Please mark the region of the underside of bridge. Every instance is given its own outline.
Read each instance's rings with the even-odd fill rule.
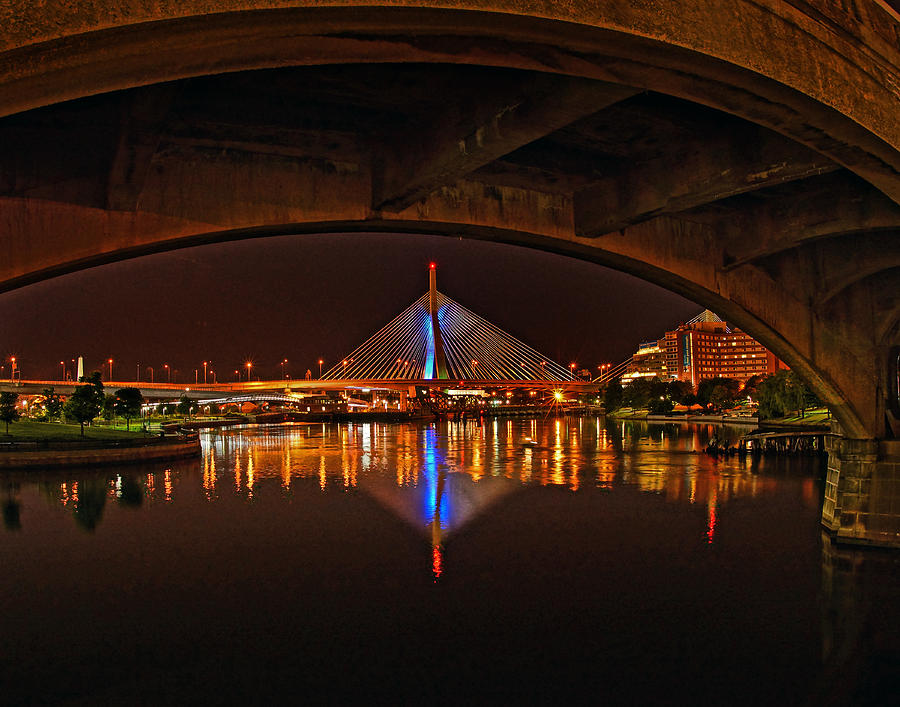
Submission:
[[[900,541],[900,512],[874,504],[853,468],[885,468],[879,499],[900,498],[891,440],[900,434],[897,394],[900,300],[900,21],[878,0],[683,0],[675,13],[648,3],[453,2],[451,9],[427,2],[356,3],[222,2],[212,15],[206,2],[110,1],[0,12],[7,33],[0,41],[0,291],[94,264],[197,243],[274,234],[367,231],[442,234],[508,242],[567,254],[635,274],[702,303],[755,336],[788,363],[831,405],[845,438],[835,453],[824,522],[841,536],[881,542]]]

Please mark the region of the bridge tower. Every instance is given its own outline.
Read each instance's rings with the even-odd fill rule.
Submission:
[[[429,266],[429,304],[430,326],[431,330],[429,334],[425,374],[426,378],[449,379],[438,314],[439,306],[436,285],[436,264],[432,262]]]

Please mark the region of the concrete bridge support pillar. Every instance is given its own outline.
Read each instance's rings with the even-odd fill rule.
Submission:
[[[828,461],[825,494],[822,517],[823,524],[836,541],[859,544],[900,547],[900,455],[892,443],[881,443],[877,440],[831,437],[828,443]]]

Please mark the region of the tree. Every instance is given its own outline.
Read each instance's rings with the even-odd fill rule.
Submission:
[[[49,419],[60,418],[62,413],[63,405],[60,394],[55,393],[53,386],[49,388],[46,388],[42,391],[45,398],[45,408]]]
[[[670,384],[657,377],[655,377],[646,381],[647,391],[648,392],[646,406],[651,414],[669,414],[674,408],[674,404],[670,397]]]
[[[663,399],[668,397],[669,389],[669,384],[657,377],[655,377],[649,380],[649,390],[650,400],[663,398]]]
[[[734,399],[730,391],[723,385],[717,385],[711,390],[709,397],[709,403],[715,411],[721,411],[733,405]]]
[[[676,403],[687,405],[693,404],[696,400],[691,382],[675,380],[669,383],[668,390],[668,397]]]
[[[649,412],[652,414],[669,414],[674,408],[674,402],[669,398],[657,396],[658,397],[651,397],[649,401]]]
[[[795,372],[782,370],[763,379],[757,389],[757,398],[759,406],[759,413],[761,418],[771,418],[784,417],[790,412],[803,413],[808,391]]]
[[[747,398],[755,400],[757,397],[758,390],[761,383],[766,377],[763,375],[755,375],[748,379],[744,384],[741,390],[741,394]]]
[[[103,419],[109,422],[113,420],[116,414],[115,409],[115,403],[116,399],[114,395],[110,394],[105,394],[103,399],[102,414]]]
[[[728,397],[732,401],[736,398],[740,390],[741,386],[739,381],[733,378],[723,377],[716,377],[703,380],[699,383],[696,396],[699,403],[704,406],[708,405],[712,402],[711,398],[713,392],[717,386],[722,386],[728,394],[720,392],[717,397],[720,402],[726,403],[726,408],[730,403]]]
[[[647,407],[650,399],[651,382],[645,378],[636,378],[623,390],[623,401],[626,406],[635,409],[643,409]]]
[[[779,393],[782,384],[781,371],[777,374],[766,376],[758,385],[756,393],[759,414],[760,418],[767,419],[781,417],[784,415],[784,410]]]
[[[803,385],[803,394],[804,392],[803,406],[804,410],[800,413],[805,414],[805,409],[814,408],[818,408],[824,405],[817,395],[804,384]]]
[[[129,387],[118,389],[115,393],[115,408],[116,414],[125,418],[127,429],[130,429],[130,419],[140,415],[143,397],[139,388]]]
[[[9,435],[9,423],[17,421],[21,416],[17,406],[18,397],[18,393],[8,392],[2,392],[0,395],[0,419],[6,423],[6,434]]]
[[[182,395],[176,408],[176,412],[183,415],[190,415],[193,408],[197,407],[197,402],[185,395]]]
[[[85,385],[76,387],[72,395],[69,397],[64,406],[65,414],[74,418],[81,424],[81,436],[84,437],[84,423],[93,420],[99,413],[102,408],[102,398],[98,399],[96,387],[93,385]]]
[[[91,391],[94,396],[95,401],[98,406],[98,409],[103,409],[105,401],[104,385],[102,381],[101,373],[98,371],[94,371],[88,376],[82,376],[79,381],[87,384],[91,387]]]
[[[608,384],[604,393],[604,406],[607,413],[613,412],[621,407],[623,399],[623,389],[621,385],[618,381],[613,381]]]
[[[803,414],[803,409],[806,389],[799,377],[792,371],[785,371],[782,380],[782,385],[779,391],[781,405],[785,412],[794,411]]]

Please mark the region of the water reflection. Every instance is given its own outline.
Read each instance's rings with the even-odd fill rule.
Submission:
[[[146,502],[169,502],[173,500],[177,472],[168,466],[151,466],[145,471],[129,466],[121,469],[101,470],[80,469],[73,471],[19,472],[6,472],[6,493],[3,502],[4,527],[8,530],[22,530],[22,503],[20,497],[23,489],[34,488],[46,502],[70,513],[77,526],[88,532],[94,532],[102,521],[108,500],[112,499],[121,507],[139,508]],[[182,470],[190,476],[192,465],[181,465]]]
[[[226,493],[252,502],[262,488],[276,488],[283,497],[290,498],[296,482],[315,482],[321,493],[364,492],[431,541],[433,548],[433,573],[438,576],[443,565],[440,555],[444,542],[495,503],[524,486],[558,486],[576,494],[585,486],[610,490],[619,485],[662,496],[667,502],[706,506],[705,543],[714,543],[717,523],[733,499],[777,493],[780,460],[713,459],[701,453],[711,435],[727,440],[740,434],[740,430],[688,424],[649,424],[630,420],[605,424],[600,418],[560,418],[548,420],[498,420],[425,426],[367,423],[355,425],[307,424],[250,427],[208,431],[202,437],[204,453],[200,462],[121,470],[71,473],[62,478],[49,472],[40,483],[46,498],[68,510],[83,529],[91,531],[101,522],[108,497],[125,506],[174,501],[181,491],[198,483],[205,501],[215,503]],[[10,482],[4,505],[4,523],[9,530],[21,525],[16,486]],[[804,481],[804,496],[811,506],[819,501],[812,473]]]
[[[21,511],[21,505],[15,497],[16,486],[13,484],[8,484],[5,498],[3,501],[3,518],[4,526],[7,530],[16,531],[21,529],[21,521],[20,517]]]
[[[0,475],[5,529],[0,535],[0,559],[25,577],[0,576],[0,598],[45,621],[4,627],[13,644],[30,646],[35,659],[8,661],[6,671],[32,670],[29,685],[55,689],[46,675],[73,652],[55,642],[59,627],[71,625],[79,642],[92,635],[97,656],[118,644],[106,634],[121,623],[118,640],[130,646],[127,626],[142,635],[150,624],[159,637],[141,656],[161,655],[166,665],[140,685],[143,690],[168,673],[171,650],[179,650],[185,674],[209,672],[227,686],[237,664],[291,666],[287,655],[305,661],[332,645],[333,649],[318,667],[330,684],[341,681],[331,667],[343,661],[379,676],[390,673],[381,643],[386,632],[403,632],[406,658],[430,663],[409,675],[431,673],[480,665],[540,685],[556,686],[599,670],[611,681],[628,672],[641,703],[645,665],[670,685],[690,684],[692,702],[704,684],[703,664],[741,684],[750,701],[773,704],[804,692],[823,664],[845,673],[872,635],[877,646],[892,645],[876,621],[897,586],[888,569],[875,576],[818,543],[821,486],[813,460],[711,458],[702,453],[709,437],[740,433],[713,427],[561,418],[427,426],[370,424],[251,427],[203,433],[203,457],[189,462],[141,467]],[[571,658],[571,671],[540,677],[547,646],[558,646]],[[123,594],[122,613],[106,625],[94,619]],[[197,664],[197,635],[207,635],[208,663]],[[220,638],[235,621],[241,626],[234,649]],[[70,617],[69,597],[90,609]],[[17,582],[39,590],[24,597]],[[768,684],[754,678],[781,670]],[[235,611],[235,597],[254,597]],[[143,585],[153,586],[153,610]],[[728,653],[747,636],[747,648]],[[723,694],[711,683],[707,697]],[[99,662],[91,675],[106,676]],[[459,655],[474,656],[460,668]]]
[[[663,495],[667,501],[707,505],[707,542],[714,542],[718,506],[736,498],[775,492],[777,479],[760,474],[759,461],[713,460],[700,453],[712,435],[727,439],[740,431],[697,425],[656,425],[627,421],[604,424],[600,418],[559,418],[547,421],[494,420],[481,425],[473,423],[420,427],[377,424],[343,425],[316,424],[242,428],[204,433],[200,483],[207,502],[219,500],[225,476],[233,479],[230,491],[252,502],[258,486],[276,480],[283,494],[289,495],[294,480],[316,479],[322,492],[361,489],[432,539],[437,559],[442,542],[493,503],[522,485],[556,485],[577,493],[583,483],[610,489],[616,484],[636,486],[641,491]],[[70,510],[78,525],[92,531],[102,519],[107,497],[115,497],[122,505],[139,506],[143,500],[172,502],[178,483],[194,484],[196,477],[191,473],[180,475],[169,466],[138,472],[83,472],[59,482],[44,482],[45,495]],[[11,485],[4,506],[4,522],[8,529],[19,528],[19,506]]]

